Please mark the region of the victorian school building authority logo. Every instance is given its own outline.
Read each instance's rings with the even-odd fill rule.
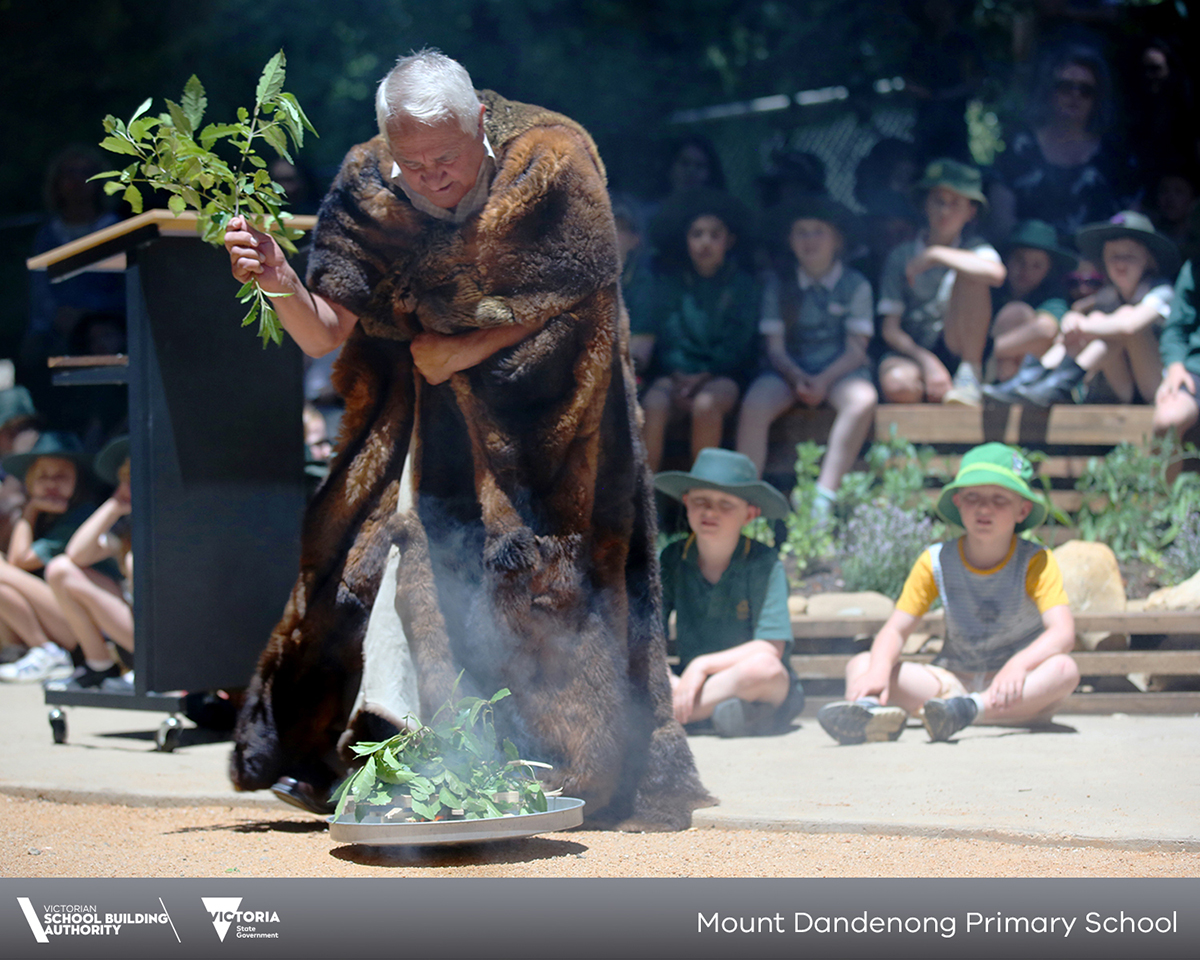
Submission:
[[[161,913],[139,912],[102,912],[96,904],[56,904],[44,905],[40,915],[29,898],[19,896],[17,900],[37,943],[49,943],[51,938],[87,936],[118,936],[126,926],[168,924],[178,943],[179,937],[163,901],[159,898]]]

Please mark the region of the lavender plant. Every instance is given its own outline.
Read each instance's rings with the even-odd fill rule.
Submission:
[[[863,504],[856,509],[846,525],[842,573],[846,588],[853,591],[872,590],[893,598],[899,596],[910,569],[923,549],[941,537],[942,524],[936,524],[925,511],[908,509],[884,499]]]

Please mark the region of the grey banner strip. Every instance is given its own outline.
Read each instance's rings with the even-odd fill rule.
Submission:
[[[1195,958],[1200,940],[1200,880],[644,880],[398,879],[278,880],[0,879],[0,938],[6,957],[157,958],[285,957],[289,960],[367,955],[452,958],[555,956],[592,959],[619,956],[688,957],[971,958]]]

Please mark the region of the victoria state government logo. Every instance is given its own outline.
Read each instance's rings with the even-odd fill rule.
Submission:
[[[245,911],[241,909],[242,897],[202,897],[203,904],[211,919],[214,928],[221,942],[225,939],[232,925],[235,929],[235,939],[279,939],[278,930],[266,931],[261,929],[261,925],[281,923],[277,911],[269,910]]]

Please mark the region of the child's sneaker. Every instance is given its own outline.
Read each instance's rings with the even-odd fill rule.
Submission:
[[[827,704],[818,711],[817,718],[824,730],[841,744],[847,745],[868,742],[894,741],[899,738],[907,721],[908,713],[899,707],[882,705],[870,698],[861,698],[855,701],[839,701]]]
[[[69,654],[51,641],[43,645],[33,647],[22,658],[13,663],[0,666],[0,681],[22,683],[28,683],[64,679],[71,676],[74,669],[73,663]]]
[[[925,701],[923,714],[924,725],[932,741],[947,741],[956,733],[972,723],[977,718],[978,706],[973,698],[966,696],[957,696],[945,699],[935,698]]]
[[[721,737],[759,736],[773,732],[778,707],[767,702],[753,702],[731,697],[717,704],[711,716],[713,730]]]
[[[69,678],[65,680],[48,681],[47,689],[62,690],[83,690],[101,687],[106,680],[117,678],[121,675],[120,665],[114,664],[103,670],[96,670],[85,664],[77,668]]]

